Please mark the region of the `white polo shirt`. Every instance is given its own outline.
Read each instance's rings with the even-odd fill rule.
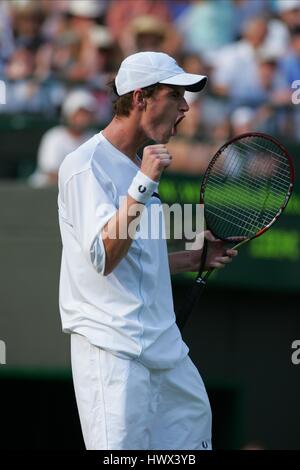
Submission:
[[[171,368],[189,352],[176,325],[172,296],[166,241],[161,234],[151,239],[136,237],[133,241],[128,252],[111,274],[104,276],[105,252],[101,234],[102,229],[119,207],[119,197],[125,197],[138,168],[129,158],[118,150],[100,133],[94,136],[65,158],[59,170],[59,194],[58,198],[60,227],[63,245],[60,284],[60,308],[63,330],[68,333],[76,332],[86,337],[93,344],[124,358],[136,358],[149,368]],[[140,222],[140,229],[142,233],[154,224],[158,225],[159,210],[153,210],[150,215],[146,210]],[[146,203],[146,208],[159,209],[160,200],[154,196]]]

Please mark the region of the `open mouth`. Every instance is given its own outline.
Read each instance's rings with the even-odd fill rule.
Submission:
[[[185,116],[184,115],[179,117],[178,117],[175,122],[173,127],[172,128],[172,136],[176,135],[177,133],[177,127],[179,123],[183,120]]]

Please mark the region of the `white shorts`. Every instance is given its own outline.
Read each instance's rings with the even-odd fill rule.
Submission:
[[[74,386],[84,440],[88,450],[211,450],[211,410],[204,384],[198,371],[188,356],[172,369],[162,370],[149,369],[137,361],[122,359],[98,347],[91,345],[85,337],[77,334],[71,334],[71,355]]]

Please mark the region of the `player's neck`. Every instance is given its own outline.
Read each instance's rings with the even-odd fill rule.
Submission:
[[[106,139],[113,145],[132,160],[135,160],[138,149],[142,147],[146,140],[145,136],[140,131],[133,118],[128,117],[120,118],[114,117],[110,124],[103,130],[103,134]]]

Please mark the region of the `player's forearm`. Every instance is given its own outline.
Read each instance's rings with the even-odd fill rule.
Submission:
[[[145,147],[143,154],[143,159],[140,171],[137,172],[128,190],[128,195],[122,206],[104,228],[102,232],[106,256],[104,275],[110,274],[113,270],[127,253],[134,237],[137,226],[145,204],[152,195],[154,191],[157,191],[158,182],[161,174],[164,169],[169,166],[172,158],[164,145],[159,144]]]
[[[175,274],[185,272],[194,271],[196,268],[193,262],[192,261],[191,252],[188,250],[184,251],[182,251],[170,253],[169,256],[169,265],[171,274]]]
[[[102,235],[105,251],[105,262],[104,275],[110,274],[124,257],[125,257],[129,249],[135,234],[136,228],[138,224],[144,205],[139,203],[131,197],[129,195],[120,208],[105,226],[102,231]]]

